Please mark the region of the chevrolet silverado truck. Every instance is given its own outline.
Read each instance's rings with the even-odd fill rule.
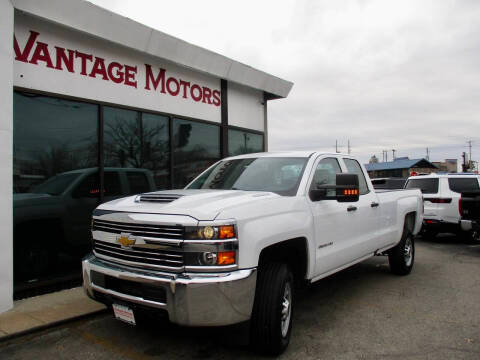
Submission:
[[[61,173],[36,186],[24,193],[14,193],[13,198],[14,220],[14,271],[16,280],[30,280],[48,274],[55,265],[60,251],[73,255],[80,259],[90,251],[90,229],[91,213],[99,205],[98,168],[87,168]],[[140,192],[152,191],[156,188],[152,172],[146,169],[107,168],[104,171],[104,199],[108,201]]]
[[[84,288],[90,297],[111,306],[117,318],[134,324],[136,312],[167,312],[170,321],[184,326],[221,326],[249,321],[251,343],[260,352],[279,355],[288,346],[292,327],[292,315],[297,285],[314,282],[376,255],[388,255],[391,271],[399,275],[409,275],[414,263],[414,236],[421,229],[423,213],[422,195],[418,189],[375,192],[363,166],[352,155],[311,152],[249,154],[223,159],[206,170],[183,189],[146,193],[112,201],[101,205],[93,212],[92,227],[93,252],[82,261]]]

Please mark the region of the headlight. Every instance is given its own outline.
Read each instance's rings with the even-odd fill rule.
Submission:
[[[193,226],[185,228],[185,245],[188,249],[184,254],[184,259],[187,271],[198,271],[211,267],[215,267],[219,272],[223,266],[231,267],[236,266],[237,260],[238,241],[237,236],[237,230],[236,225],[230,223],[218,225],[208,223],[201,226]]]
[[[231,239],[236,238],[236,230],[234,225],[221,225],[219,226],[210,226],[188,227],[185,230],[185,239],[190,240],[214,240]]]

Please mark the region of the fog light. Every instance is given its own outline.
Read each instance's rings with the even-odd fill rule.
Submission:
[[[202,261],[204,265],[216,265],[217,263],[217,254],[215,253],[210,252],[206,252],[202,254]]]

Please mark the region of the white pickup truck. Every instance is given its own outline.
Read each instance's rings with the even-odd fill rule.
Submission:
[[[310,152],[260,153],[226,158],[211,166],[184,189],[147,193],[116,200],[101,205],[93,212],[92,227],[93,253],[83,260],[84,289],[91,298],[112,306],[116,318],[135,324],[135,313],[166,311],[171,322],[188,326],[222,326],[250,320],[251,344],[264,353],[279,354],[288,346],[292,325],[292,312],[295,301],[295,289],[298,285],[316,281],[375,255],[387,254],[392,272],[399,275],[409,274],[414,264],[414,235],[418,233],[422,224],[423,212],[422,195],[419,189],[375,192],[363,167],[352,155]]]

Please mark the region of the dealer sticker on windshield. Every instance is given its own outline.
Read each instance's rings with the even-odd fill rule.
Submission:
[[[133,310],[125,306],[117,304],[113,304],[112,306],[113,308],[114,314],[117,319],[128,323],[132,325],[136,324],[134,315]]]

